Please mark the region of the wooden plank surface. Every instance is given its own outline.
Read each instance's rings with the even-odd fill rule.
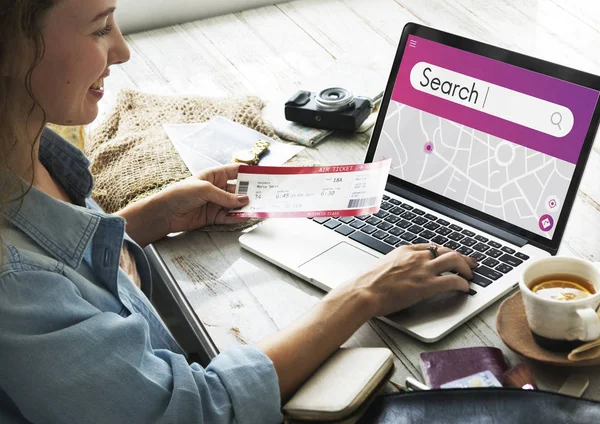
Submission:
[[[396,45],[405,24],[411,20],[594,73],[600,73],[600,29],[599,6],[594,0],[542,0],[536,1],[504,0],[489,2],[473,0],[302,0],[127,36],[132,52],[132,60],[115,70],[107,83],[107,96],[101,110],[103,115],[111,107],[120,88],[132,88],[153,93],[221,96],[245,93],[256,94],[267,100],[276,101],[290,95],[306,81],[323,72],[337,60],[350,56],[366,62],[377,56],[387,58],[389,65],[381,67],[381,82],[385,85]],[[240,249],[238,242],[239,232],[221,233],[192,232],[158,242],[156,247],[220,350],[243,343],[253,343],[285,326],[312,307],[324,293],[295,277]],[[512,363],[521,359],[505,347],[495,331],[495,317],[499,302],[438,343],[428,344],[421,343],[377,320],[365,324],[346,344],[352,346],[389,346],[396,356],[396,379],[400,381],[409,374],[420,377],[419,354],[424,351],[480,345],[499,346]],[[600,147],[596,144],[589,161],[559,254],[600,261]],[[334,135],[314,149],[306,149],[301,156],[319,163],[362,162],[369,137],[368,133],[353,137]],[[571,371],[535,366],[542,388],[557,389]],[[600,399],[600,369],[585,369],[593,380],[585,396]]]

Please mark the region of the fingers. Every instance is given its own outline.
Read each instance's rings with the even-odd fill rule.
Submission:
[[[471,266],[473,265],[472,258],[468,258],[457,252],[453,251],[448,253],[443,254],[429,262],[429,266],[435,274],[440,274],[444,272],[454,271],[458,272],[463,277],[469,280],[473,278]],[[468,259],[469,263],[466,263]]]
[[[469,291],[469,283],[463,278],[458,275],[450,274],[447,274],[439,276],[433,278],[431,285],[434,291],[434,295],[448,291],[452,291],[453,290],[467,292]]]
[[[472,279],[472,269],[477,266],[477,262],[473,257],[468,257],[446,247],[441,246],[437,246],[438,257],[434,258],[432,253],[429,249],[433,244],[416,244],[418,245],[405,246],[404,248],[414,251],[419,261],[425,262],[430,271],[436,276],[444,272],[455,271],[468,280]]]
[[[237,163],[229,164],[207,169],[194,176],[201,180],[205,180],[214,183],[218,180],[223,183],[223,187],[226,181],[233,180],[237,179],[239,171],[241,164]]]
[[[227,184],[226,192],[227,191],[229,193],[235,193],[237,188],[237,185],[235,184]]]
[[[242,165],[239,163],[235,163],[231,164],[225,165],[220,169],[224,170],[227,176],[227,180],[232,180],[237,179],[238,174],[240,165]]]
[[[430,243],[428,244],[419,244],[409,246],[412,247],[414,251],[415,250],[420,251],[424,251],[429,250],[429,248],[433,245],[437,246],[438,247],[437,251],[439,255],[441,255],[452,252],[454,250],[449,249],[449,248],[437,245],[434,243]]]
[[[449,253],[455,252],[455,251],[446,247],[440,246],[433,243],[427,244],[420,244],[408,246],[409,248],[413,248],[413,250],[423,251],[428,250],[430,246],[434,245],[438,246],[437,252],[440,256]],[[475,268],[477,265],[477,261],[475,258],[460,254],[467,263],[471,268]]]
[[[235,224],[245,222],[249,220],[251,218],[247,218],[231,217],[226,215],[228,211],[222,210],[220,211],[219,211],[215,217],[214,224],[218,225],[222,225]]]
[[[208,202],[213,203],[225,208],[233,208],[246,205],[249,201],[248,195],[235,195],[219,188],[208,182],[200,182],[201,188],[200,195]]]

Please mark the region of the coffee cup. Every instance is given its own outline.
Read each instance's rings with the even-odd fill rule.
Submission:
[[[528,324],[535,340],[539,346],[552,351],[567,352],[589,341],[600,338],[600,317],[597,312],[600,304],[600,270],[595,264],[581,259],[562,257],[552,257],[533,262],[523,270],[519,284],[525,308]]]

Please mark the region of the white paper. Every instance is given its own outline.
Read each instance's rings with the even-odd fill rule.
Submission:
[[[235,152],[241,150],[250,150],[258,140],[264,140],[270,143],[268,150],[260,159],[260,166],[280,166],[304,149],[304,147],[289,145],[274,140],[256,131],[227,119],[219,116],[206,123],[194,124],[164,124],[165,131],[191,173],[195,174],[207,168],[231,163]]]

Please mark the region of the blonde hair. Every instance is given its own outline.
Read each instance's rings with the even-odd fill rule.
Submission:
[[[43,130],[43,125],[39,128],[35,138],[28,140],[27,123],[36,109],[41,111],[45,119],[45,112],[35,97],[32,91],[32,74],[44,55],[44,41],[40,27],[41,18],[58,0],[8,0],[0,4],[0,87],[0,207],[19,200],[27,194],[27,190],[23,190],[17,179],[6,177],[10,175],[8,158],[16,146],[25,141],[29,141],[32,147],[32,165],[34,160],[34,145]],[[32,103],[29,113],[25,120],[18,114],[21,108],[15,107],[17,102],[16,91],[13,80],[4,74],[10,70],[14,69],[15,65],[24,65],[26,70],[24,84]],[[0,263],[4,262],[2,256],[3,252],[1,236],[0,232]],[[0,216],[0,231],[4,223]],[[24,51],[28,52],[28,57],[22,57]],[[19,61],[28,61],[28,63],[19,63]]]

